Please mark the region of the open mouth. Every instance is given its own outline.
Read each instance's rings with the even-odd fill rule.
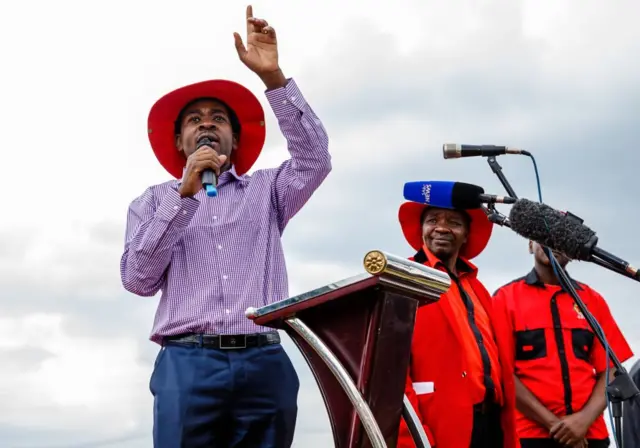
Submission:
[[[199,147],[203,145],[215,143],[219,143],[219,139],[218,138],[215,134],[211,133],[205,133],[198,136],[197,141],[197,147]]]

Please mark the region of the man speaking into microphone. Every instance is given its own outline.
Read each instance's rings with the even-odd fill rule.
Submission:
[[[467,184],[444,182],[413,182],[405,184],[405,198],[411,200],[400,206],[399,219],[404,236],[416,253],[411,260],[447,272],[452,280],[451,288],[441,296],[438,302],[419,308],[416,317],[411,352],[411,363],[405,392],[420,419],[432,445],[439,448],[517,448],[514,425],[514,386],[508,347],[500,341],[506,340],[501,326],[493,319],[491,297],[477,277],[477,269],[470,261],[484,250],[490,239],[493,226],[479,204],[468,210],[435,207],[424,203],[438,204],[471,203],[478,200],[483,189]],[[407,448],[415,446],[403,421],[400,430],[398,447]]]
[[[162,345],[149,383],[154,399],[153,446],[162,448],[257,447],[282,448],[291,446],[297,414],[298,377],[274,330],[255,325],[243,315],[247,308],[263,306],[288,297],[287,275],[280,237],[291,218],[300,210],[332,170],[326,131],[294,82],[283,75],[279,65],[275,30],[264,20],[255,18],[249,5],[246,16],[247,42],[235,33],[235,44],[240,60],[265,83],[266,96],[287,142],[291,158],[276,168],[247,173],[260,154],[265,140],[264,113],[259,101],[249,90],[233,82],[221,80],[205,81],[177,89],[158,100],[150,111],[148,133],[156,157],[175,179],[150,188],[131,203],[128,214],[124,253],[121,260],[121,281],[127,290],[140,296],[152,296],[162,291],[150,340]],[[207,170],[214,171],[208,195],[202,179]]]

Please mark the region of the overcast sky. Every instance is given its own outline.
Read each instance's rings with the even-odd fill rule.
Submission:
[[[152,399],[147,386],[158,347],[147,340],[158,298],[140,298],[122,290],[119,274],[127,206],[150,185],[170,179],[153,157],[146,135],[147,114],[155,99],[178,86],[211,78],[228,78],[245,84],[257,94],[267,111],[267,148],[254,169],[274,166],[289,156],[258,79],[237,60],[232,32],[245,33],[245,5],[241,2],[144,0],[99,2],[38,0],[30,2],[4,2],[0,8],[0,120],[3,132],[2,216],[0,230],[0,445],[4,448],[148,448],[151,444]],[[441,147],[444,142],[500,144],[526,148],[537,156],[544,202],[573,211],[598,233],[602,247],[632,262],[640,263],[640,242],[633,232],[640,218],[637,199],[640,129],[640,27],[640,3],[632,0],[440,0],[397,0],[392,2],[263,0],[253,2],[255,15],[266,19],[278,30],[282,70],[296,81],[328,130],[334,170],[285,232],[284,243],[293,295],[361,271],[361,259],[368,250],[381,249],[403,256],[412,255],[396,220],[405,180],[455,180],[481,184],[488,193],[505,194],[484,159],[442,160]],[[601,292],[635,351],[640,353],[640,285],[589,263],[574,264],[569,273]],[[496,227],[490,247],[476,260],[482,279],[490,291],[530,270],[532,262],[525,240],[506,229]],[[333,445],[323,403],[307,365],[289,341],[284,341],[302,379],[296,445],[317,448]],[[536,199],[535,178],[530,159],[508,155],[499,160],[519,196]]]

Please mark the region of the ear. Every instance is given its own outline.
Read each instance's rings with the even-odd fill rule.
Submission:
[[[232,142],[230,158],[231,161],[235,161],[235,158],[238,145],[238,136],[237,134],[233,134],[232,137]]]
[[[175,134],[175,144],[176,148],[179,152],[183,153],[182,143],[181,134],[177,134],[176,136]]]
[[[533,241],[529,240],[528,246],[529,248],[529,253],[532,254],[534,253],[533,245]]]
[[[239,140],[239,136],[238,135],[234,133],[232,136],[232,151],[236,151],[238,144]]]

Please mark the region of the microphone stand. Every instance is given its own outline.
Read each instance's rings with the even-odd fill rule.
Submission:
[[[600,266],[631,279],[640,282],[640,271],[630,265],[625,261],[609,253],[603,252],[604,258],[601,258],[595,255],[590,255],[587,261],[592,262]],[[511,197],[516,198],[518,197],[504,175],[502,169],[495,156],[488,156],[487,161],[491,169],[498,178]],[[494,223],[509,227],[507,218],[497,212],[493,206],[488,209],[497,217],[495,217],[499,222]],[[544,249],[546,254],[547,248]]]
[[[544,247],[545,254],[556,267],[554,271],[559,282],[564,291],[570,295],[587,321],[591,329],[605,350],[615,369],[614,378],[611,382],[607,377],[608,386],[606,388],[607,395],[612,408],[615,436],[619,448],[623,448],[622,429],[623,402],[628,401],[640,394],[638,388],[631,377],[609,345],[605,341],[605,337],[600,331],[600,325],[589,311],[573,286],[567,273],[559,264],[549,248]],[[487,160],[489,165],[500,181],[510,197],[517,198],[517,195],[502,172],[502,168],[494,156],[489,156]],[[497,211],[494,204],[489,204],[487,211],[489,220],[500,225],[509,226],[508,219]],[[605,261],[600,260],[600,264],[607,267]]]
[[[498,178],[507,192],[509,196],[514,197],[512,198],[517,198],[517,195],[504,175],[502,171],[502,167],[500,165],[497,161],[495,156],[490,156],[486,159],[491,169]]]

